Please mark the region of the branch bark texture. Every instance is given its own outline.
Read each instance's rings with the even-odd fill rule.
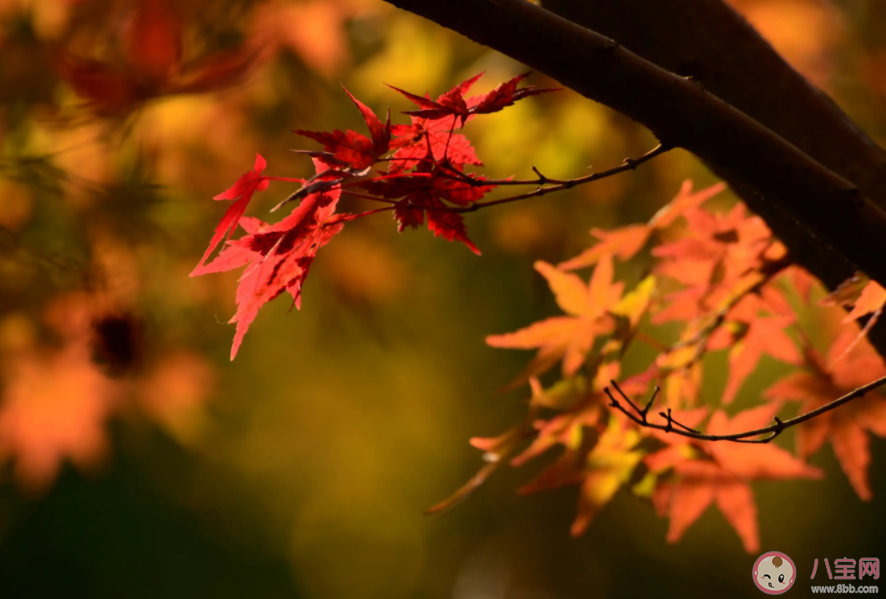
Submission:
[[[827,95],[810,83],[784,60],[738,12],[721,0],[544,0],[545,8],[584,27],[616,40],[640,56],[673,73],[690,76],[714,94],[758,121],[830,169],[853,183],[881,207],[886,206],[886,153],[862,131]]]

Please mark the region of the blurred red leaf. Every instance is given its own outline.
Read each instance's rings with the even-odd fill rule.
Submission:
[[[87,100],[86,107],[103,116],[113,116],[131,111],[147,100],[165,95],[206,92],[220,89],[242,82],[268,54],[267,47],[250,42],[234,49],[202,57],[188,64],[183,63],[182,22],[169,0],[138,0],[131,9],[127,23],[122,29],[123,66],[73,55],[62,50],[58,51],[55,64],[60,75],[79,95]]]
[[[97,61],[79,58],[61,53],[54,62],[62,78],[67,81],[78,95],[88,100],[86,106],[101,114],[112,114],[122,112],[143,101],[147,95],[146,91],[137,81],[126,74],[106,64]]]
[[[124,37],[125,56],[134,71],[137,78],[149,82],[162,82],[168,80],[180,66],[182,55],[181,23],[169,0],[140,0],[135,3],[132,17]]]

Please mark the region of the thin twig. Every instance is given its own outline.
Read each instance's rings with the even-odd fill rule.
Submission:
[[[641,411],[636,405],[623,391],[614,380],[610,382],[617,392],[636,413],[632,413],[617,400],[607,386],[604,390],[610,399],[610,406],[625,414],[630,420],[642,427],[655,429],[702,441],[726,441],[763,444],[768,443],[786,429],[800,424],[832,410],[886,384],[886,375],[852,391],[826,404],[799,416],[783,421],[775,417],[775,423],[769,426],[753,430],[725,435],[714,435],[702,433],[682,424],[674,419],[670,407],[666,413],[660,411],[659,415],[666,420],[666,424],[657,424],[648,421],[647,414],[660,388],[656,387],[650,399]],[[762,435],[768,435],[762,438],[752,439]]]
[[[395,201],[377,197],[372,195],[353,192],[346,190],[342,189],[341,192],[344,195],[360,198],[368,200],[390,204],[396,204]]]
[[[431,211],[462,213],[474,212],[482,208],[540,196],[612,176],[624,172],[635,169],[639,166],[668,151],[671,147],[660,144],[637,159],[625,158],[622,164],[614,168],[575,179],[565,180],[549,179],[539,172],[537,168],[532,168],[538,175],[538,179],[526,180],[499,180],[475,179],[445,163],[437,163],[453,174],[446,177],[466,183],[469,187],[512,185],[537,185],[534,191],[518,195],[460,207],[444,206],[429,206],[417,205],[416,208]],[[434,176],[430,173],[399,173],[375,177],[373,180],[395,179],[420,177],[429,179],[429,187]],[[380,199],[372,195],[349,192],[344,188],[360,184],[364,181],[355,181],[341,184],[331,190],[339,189],[353,196],[395,204],[397,203],[390,200]],[[539,187],[542,185],[551,185],[548,187]]]
[[[558,182],[548,187],[538,187],[534,191],[510,197],[484,202],[479,202],[466,207],[447,209],[452,212],[463,213],[473,212],[483,208],[544,195],[602,179],[624,172],[635,169],[639,166],[668,151],[671,146],[660,144],[637,159],[626,158],[621,165],[605,171],[590,174],[584,177]],[[531,184],[540,185],[553,182],[541,175],[538,179],[525,181],[517,181],[497,182],[486,180],[479,180],[477,185],[507,185]]]

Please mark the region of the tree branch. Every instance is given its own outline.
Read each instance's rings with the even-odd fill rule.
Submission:
[[[883,152],[845,119],[839,136],[841,111],[832,105],[827,121],[834,136],[803,142],[806,147],[816,146],[824,161],[826,146],[828,162],[847,176],[859,175],[858,185],[827,168],[765,126],[709,92],[696,81],[677,76],[623,48],[618,43],[523,0],[449,0],[445,3],[414,0],[387,0],[393,4],[419,14],[550,75],[581,94],[614,108],[649,128],[663,142],[690,150],[729,182],[755,212],[760,213],[798,261],[831,287],[850,276],[857,267],[882,284],[886,283],[886,264],[877,259],[886,233],[886,215],[859,191],[877,192],[884,168]],[[698,0],[703,9],[692,4],[693,0],[677,0],[684,12],[675,7],[666,22],[672,23],[668,39],[676,41],[675,28],[681,27],[683,15],[692,15],[690,28],[715,27],[699,14],[719,13],[715,25],[731,18],[730,36],[744,35],[742,50],[753,48],[758,56],[767,45],[745,23],[743,33],[735,23],[741,17],[723,10],[721,0]],[[645,24],[629,37],[633,43],[655,27],[656,15],[673,7],[651,8],[655,0],[629,0],[641,14],[620,3],[621,19]],[[735,49],[727,40],[711,36],[696,45],[699,56],[706,56],[705,48],[722,44],[716,56],[729,68],[748,58],[742,54],[728,62],[722,56]],[[781,103],[781,86],[772,86],[768,93],[742,104],[755,111],[768,102]],[[851,138],[857,134],[853,155],[866,153],[865,159],[846,158],[837,166],[842,140]],[[578,14],[578,0],[560,0],[551,3],[572,16]],[[886,336],[873,329],[871,338],[882,353],[886,354]],[[826,103],[828,98],[807,84],[806,94]],[[820,121],[808,121],[790,131],[816,129]],[[790,67],[776,65],[769,70],[783,79]],[[792,107],[789,102],[768,123],[779,121]],[[589,0],[583,3],[595,7],[615,0]],[[745,78],[754,72],[757,63],[748,60]],[[803,79],[794,73],[792,88],[802,87]],[[736,84],[718,87],[736,96]],[[692,42],[686,42],[681,55],[691,54]],[[661,48],[662,42],[646,48],[649,55]],[[601,22],[600,11],[586,10]],[[622,23],[619,34],[630,28]],[[690,38],[704,37],[695,32]],[[878,203],[886,205],[878,194]]]
[[[622,164],[607,170],[568,180],[553,180],[547,178],[532,167],[539,177],[537,180],[515,182],[521,184],[534,184],[538,186],[534,191],[504,198],[475,203],[467,207],[450,209],[450,211],[462,213],[472,212],[488,207],[540,196],[596,181],[621,173],[634,170],[639,166],[668,151],[669,147],[659,144],[654,148],[636,159],[625,158]],[[476,184],[497,184],[493,181],[490,181],[471,179]],[[551,187],[540,187],[548,183]]]
[[[775,423],[767,427],[728,435],[716,435],[706,434],[681,424],[673,418],[670,407],[666,412],[659,412],[659,416],[666,419],[666,425],[649,422],[648,413],[654,400],[660,389],[656,387],[645,407],[641,409],[626,395],[614,380],[609,382],[634,412],[629,411],[614,396],[608,387],[603,389],[610,399],[609,406],[618,410],[624,414],[632,421],[642,427],[654,429],[701,441],[726,441],[762,444],[769,443],[784,430],[800,424],[863,396],[870,391],[886,384],[886,377],[882,377],[820,407],[785,421],[775,417]],[[768,435],[761,438],[754,438],[762,435]]]
[[[827,95],[808,81],[785,61],[736,10],[723,0],[569,0],[545,0],[545,8],[584,27],[616,40],[640,56],[675,74],[689,76],[717,96],[756,120],[856,186],[879,207],[886,208],[886,153],[847,116]],[[831,289],[851,276],[850,267],[839,255],[829,251],[792,221],[759,201],[739,173],[729,172],[708,164],[752,209],[763,217],[779,238],[789,246],[796,261],[811,271]],[[886,328],[885,324],[872,331],[871,338],[886,356]]]
[[[721,0],[546,0],[543,7],[559,16],[618,41],[640,56],[675,74],[689,76],[714,94],[758,121],[812,157],[857,186],[878,205],[886,207],[886,153],[872,140],[823,92],[808,81],[785,61],[735,9]]]

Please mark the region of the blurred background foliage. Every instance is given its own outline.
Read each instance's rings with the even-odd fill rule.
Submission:
[[[0,0],[0,497],[0,597],[130,598],[149,597],[452,597],[456,599],[537,599],[679,593],[687,597],[757,595],[747,580],[752,561],[719,514],[711,511],[675,546],[665,544],[666,523],[638,498],[621,493],[581,539],[569,538],[575,489],[518,499],[512,490],[544,465],[501,472],[464,505],[445,517],[424,517],[421,511],[456,489],[481,463],[466,439],[499,432],[520,418],[525,393],[495,394],[529,356],[485,347],[485,334],[508,331],[557,312],[546,285],[531,267],[534,260],[562,261],[589,245],[588,229],[645,220],[674,195],[685,177],[705,186],[714,180],[692,156],[674,151],[635,172],[555,196],[470,215],[467,226],[483,258],[417,230],[400,234],[386,217],[360,219],[320,254],[297,314],[282,299],[261,311],[236,362],[228,362],[236,273],[189,279],[224,208],[210,200],[250,167],[256,151],[268,158],[270,176],[305,176],[310,163],[289,149],[308,146],[291,129],[362,128],[359,115],[338,85],[340,81],[378,112],[407,110],[406,101],[383,84],[433,95],[482,70],[481,92],[522,71],[521,65],[378,0],[176,1],[173,14],[181,45],[160,25],[148,46],[133,45],[132,24],[138,12],[160,6],[159,0]],[[886,135],[886,8],[878,1],[736,0],[735,4],[798,69],[827,90],[875,137]],[[578,176],[590,165],[605,168],[651,148],[651,135],[616,113],[566,91],[530,100],[470,124],[467,131],[492,177],[530,176],[530,164],[552,177]],[[875,507],[886,491],[884,446],[874,443],[873,503],[859,502],[827,449],[812,460],[830,472],[827,481],[757,484],[763,549],[785,551],[804,572],[814,558],[883,556],[885,515]],[[747,407],[783,367],[770,360],[745,387],[735,410]],[[282,184],[254,203],[250,213],[260,215],[290,191]],[[556,86],[537,73],[532,83]]]

